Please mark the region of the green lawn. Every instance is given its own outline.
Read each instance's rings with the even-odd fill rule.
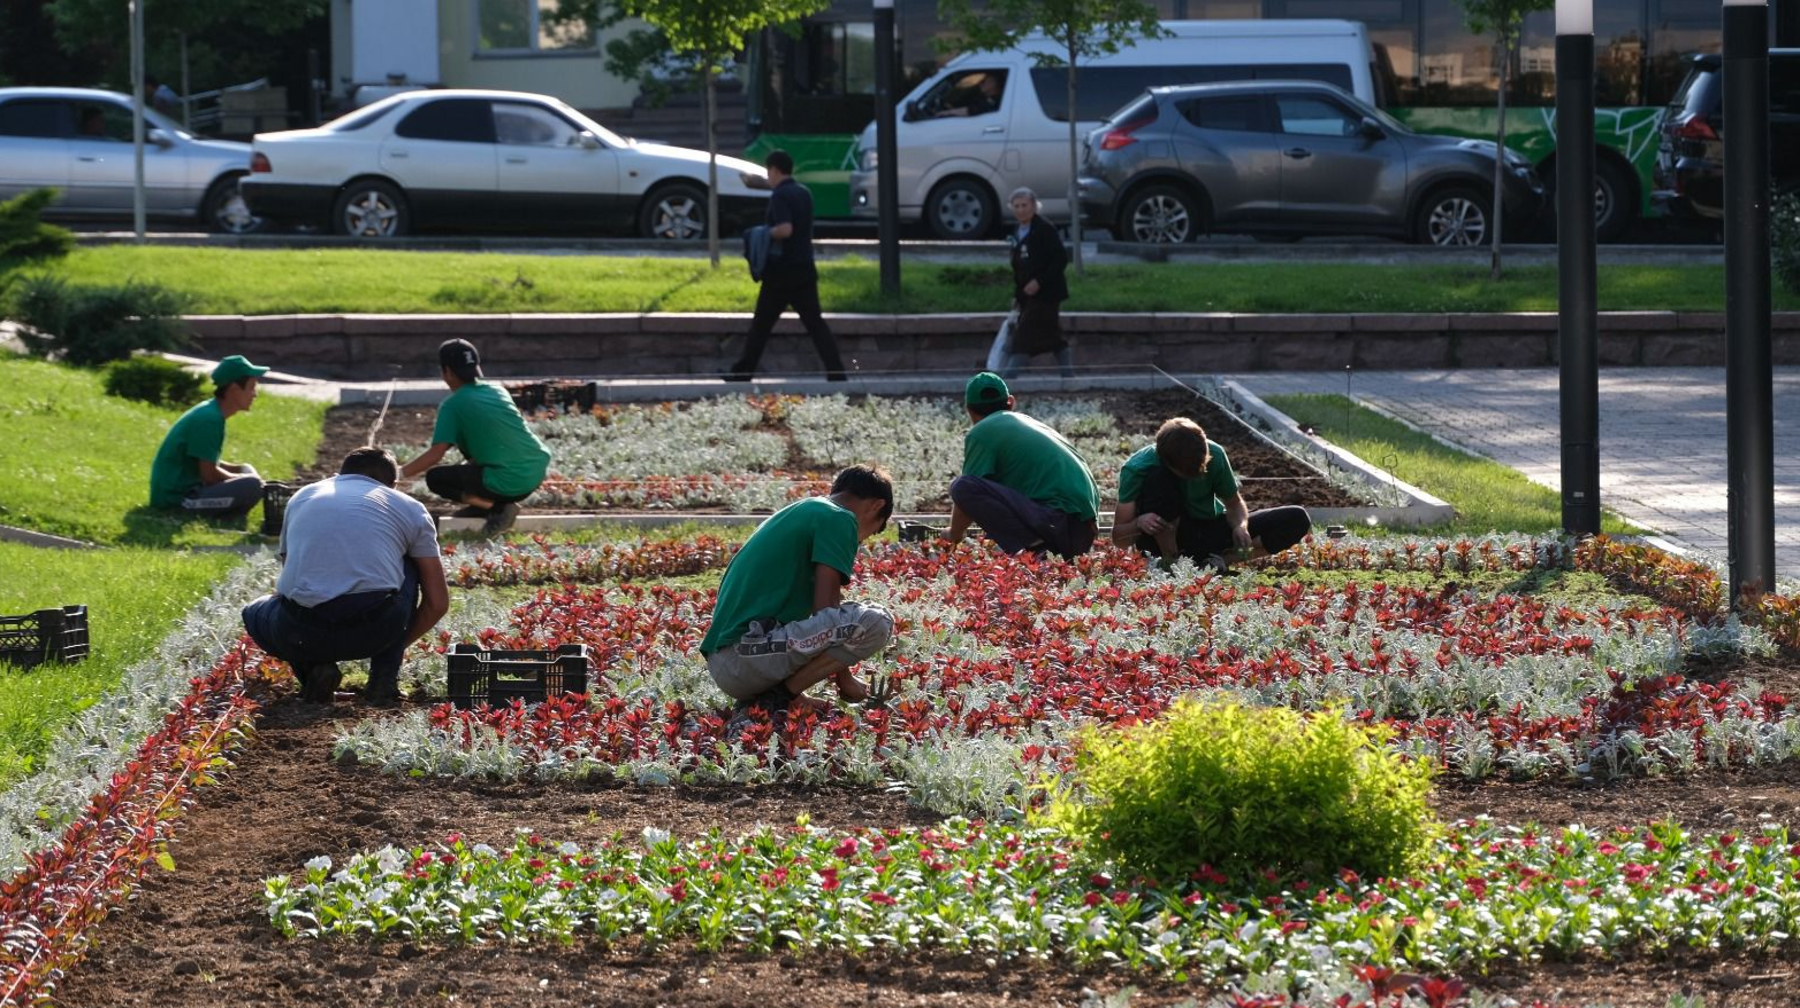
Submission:
[[[50,268],[77,283],[116,283],[135,277],[188,293],[195,313],[238,314],[369,312],[706,312],[751,310],[757,290],[741,263],[730,259],[716,272],[697,260],[654,257],[548,256],[343,249],[252,250],[116,245],[82,249]],[[1556,274],[1553,266],[1510,269],[1498,285],[1488,281],[1486,267],[1295,264],[1151,264],[1095,267],[1073,282],[1068,311],[1231,311],[1238,312],[1555,310]],[[1010,275],[998,253],[992,266],[907,263],[904,274],[905,293],[897,303],[881,299],[877,263],[857,258],[820,263],[822,299],[828,310],[844,312],[962,312],[1003,310],[1010,296]],[[1718,266],[1631,266],[1600,269],[1600,308],[1723,310],[1723,268]],[[1777,310],[1800,310],[1800,296],[1777,290]]]
[[[88,606],[91,652],[87,661],[68,665],[42,665],[25,671],[0,662],[0,789],[32,773],[51,739],[66,721],[119,682],[123,670],[154,651],[178,618],[211,589],[211,585],[241,559],[233,553],[176,551],[129,547],[94,550],[48,550],[0,541],[0,614],[21,615],[45,608],[79,604]]]
[[[98,373],[9,355],[0,355],[0,421],[5,431],[0,446],[0,523],[102,543],[150,546],[219,545],[244,541],[244,533],[147,509],[149,466],[162,438],[181,410],[159,408],[104,395]],[[324,404],[265,394],[259,396],[252,409],[229,420],[224,449],[228,460],[250,462],[267,478],[290,476],[298,465],[310,462],[321,436]],[[250,527],[253,531],[259,512],[252,512]]]
[[[1562,527],[1561,500],[1555,491],[1532,482],[1517,471],[1481,457],[1454,449],[1401,423],[1350,403],[1343,395],[1268,395],[1265,401],[1302,424],[1314,427],[1323,437],[1366,460],[1385,464],[1401,479],[1446,501],[1457,510],[1457,520],[1428,530],[1439,535],[1477,535],[1494,531],[1538,532]],[[1634,534],[1642,531],[1610,512],[1603,513],[1602,530],[1608,534]]]

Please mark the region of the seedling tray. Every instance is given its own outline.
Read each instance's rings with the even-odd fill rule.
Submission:
[[[262,500],[263,509],[260,530],[263,535],[274,537],[281,534],[287,504],[295,493],[307,484],[300,483],[266,482],[263,487]]]
[[[449,700],[457,707],[466,709],[482,705],[503,706],[516,699],[528,703],[567,693],[586,693],[590,665],[589,650],[586,644],[566,644],[555,649],[487,650],[468,643],[457,643],[447,655]]]
[[[27,668],[44,663],[72,663],[85,659],[89,651],[88,609],[80,604],[58,608],[43,609],[29,614],[13,616],[0,616],[0,661]]]

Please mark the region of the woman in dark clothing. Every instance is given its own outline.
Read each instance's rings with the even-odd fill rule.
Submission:
[[[1021,187],[1013,192],[1008,201],[1018,224],[1009,237],[1018,313],[1001,376],[1012,379],[1032,356],[1054,352],[1063,377],[1074,377],[1072,351],[1062,334],[1058,306],[1069,296],[1065,275],[1067,255],[1060,235],[1051,224],[1038,215],[1039,202],[1033,190]]]

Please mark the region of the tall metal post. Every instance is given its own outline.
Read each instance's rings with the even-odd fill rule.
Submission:
[[[1597,296],[1594,122],[1594,49],[1592,0],[1555,0],[1556,200],[1559,269],[1558,273],[1562,515],[1565,532],[1584,535],[1600,532],[1600,490],[1598,432]]]
[[[144,179],[145,107],[144,82],[145,73],[144,30],[145,0],[129,0],[131,84],[133,96],[133,137],[134,159],[133,216],[136,240],[141,243],[146,240],[146,208]]]
[[[875,102],[876,106],[878,233],[881,290],[885,297],[898,297],[901,288],[899,236],[897,161],[895,22],[894,0],[874,0],[875,34]]]
[[[1773,589],[1775,583],[1772,371],[1771,367],[1770,214],[1768,55],[1768,5],[1760,0],[1723,0],[1724,213],[1725,217],[1728,470],[1728,542],[1731,601],[1734,610],[1745,588]]]

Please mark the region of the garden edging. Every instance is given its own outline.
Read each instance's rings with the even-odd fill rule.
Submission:
[[[350,314],[187,316],[201,352],[214,357],[236,352],[286,370],[327,378],[432,377],[437,343],[453,335],[475,339],[482,348],[485,368],[493,375],[715,375],[736,354],[751,317],[746,313],[447,314],[388,315]],[[1557,363],[1557,313],[1070,313],[1062,317],[1083,366],[1146,367],[1205,373],[1271,370],[1401,369],[1550,366]],[[996,314],[826,315],[849,362],[861,373],[963,371],[983,360],[1003,315]],[[1624,311],[1598,315],[1598,361],[1606,366],[1687,366],[1715,364],[1724,355],[1724,316],[1722,312]],[[808,339],[777,339],[771,343],[762,368],[770,373],[816,372],[819,364]],[[1779,312],[1772,319],[1773,363],[1800,364],[1800,312]],[[796,319],[783,318],[776,336],[804,335]]]

